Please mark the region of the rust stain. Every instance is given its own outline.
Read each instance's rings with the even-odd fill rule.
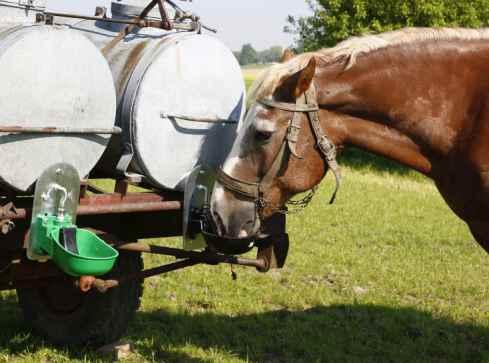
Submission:
[[[118,94],[121,94],[125,87],[129,78],[137,64],[141,58],[142,54],[148,43],[149,42],[141,42],[132,49],[130,53],[127,57],[121,73],[118,79],[117,90]]]

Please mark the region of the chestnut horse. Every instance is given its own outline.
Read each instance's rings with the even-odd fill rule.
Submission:
[[[489,30],[408,28],[399,31],[350,39],[333,48],[296,56],[285,63],[273,66],[256,82],[250,96],[251,106],[231,152],[218,175],[211,202],[211,211],[221,236],[243,238],[259,234],[261,220],[271,215],[294,195],[315,188],[331,167],[339,178],[339,170],[335,161],[335,150],[351,145],[391,159],[420,172],[432,179],[450,208],[467,223],[474,237],[485,250],[489,252]]]

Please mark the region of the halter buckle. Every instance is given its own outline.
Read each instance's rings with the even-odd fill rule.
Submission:
[[[335,160],[337,155],[336,148],[335,146],[327,136],[323,135],[318,141],[318,145],[321,150],[329,163]]]

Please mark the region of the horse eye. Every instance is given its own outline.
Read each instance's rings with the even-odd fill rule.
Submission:
[[[271,137],[272,137],[273,133],[269,131],[264,131],[256,130],[255,133],[255,140],[260,143],[264,143],[270,141]]]

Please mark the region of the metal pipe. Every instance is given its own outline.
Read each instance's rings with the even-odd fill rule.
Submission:
[[[88,291],[94,286],[99,292],[104,293],[110,289],[118,286],[127,281],[137,279],[143,279],[181,269],[203,263],[206,263],[206,257],[210,257],[213,261],[221,260],[216,263],[227,263],[264,269],[266,268],[266,262],[261,259],[255,260],[243,259],[232,256],[227,256],[203,252],[192,252],[157,246],[151,246],[135,243],[119,246],[119,248],[128,251],[146,252],[160,250],[160,252],[166,251],[171,253],[161,253],[166,255],[183,254],[194,255],[198,255],[200,258],[192,258],[192,257],[169,264],[138,272],[122,277],[117,280],[113,279],[109,280],[96,279],[90,280],[85,280],[83,287],[83,291]],[[82,285],[79,281],[81,287]]]
[[[137,26],[141,28],[147,27],[162,28],[163,22],[160,20],[143,19],[137,20],[117,19],[111,18],[105,18],[94,16],[89,16],[76,14],[66,13],[44,12],[43,14],[49,16],[53,16],[78,19],[99,21],[111,23],[125,24],[130,25]],[[193,21],[189,23],[172,23],[172,29],[178,30],[189,31],[194,31],[198,29],[198,22]]]
[[[150,245],[142,243],[129,243],[122,245],[116,247],[120,250],[135,252],[157,254],[171,256],[178,258],[184,258],[193,260],[208,264],[214,264],[225,263],[258,268],[259,269],[267,269],[266,261],[262,259],[247,259],[234,256],[231,256],[214,253],[207,251],[202,252],[190,251],[160,246]]]
[[[165,201],[161,202],[148,202],[128,203],[124,203],[104,205],[80,205],[77,211],[77,215],[88,215],[111,214],[120,214],[131,213],[146,212],[169,211],[174,211],[181,210],[182,205],[180,201]]]
[[[121,19],[105,18],[95,16],[91,16],[76,14],[69,13],[47,12],[42,13],[49,16],[54,16],[67,18],[71,18],[87,20],[102,21],[112,23],[124,24],[133,25],[144,27],[145,25],[145,20],[138,21]]]
[[[109,289],[120,286],[123,283],[130,280],[143,279],[158,275],[193,266],[200,263],[200,262],[188,259],[186,260],[178,261],[174,263],[169,264],[138,272],[124,276],[117,280],[116,279],[106,280],[100,279],[88,280],[83,287],[83,291],[85,292],[89,291],[94,286],[99,292],[104,293],[108,291]],[[79,281],[78,283],[80,286],[81,284]]]
[[[118,214],[152,212],[165,211],[176,211],[181,210],[182,206],[180,201],[165,201],[163,202],[151,202],[143,203],[145,202],[131,203],[117,203],[105,205],[79,205],[77,211],[77,215],[84,216],[93,215]],[[11,219],[13,220],[26,219],[30,209],[18,208],[14,212],[0,213],[0,219]]]
[[[130,280],[143,279],[189,267],[199,264],[214,264],[225,263],[253,267],[266,271],[266,263],[264,259],[245,259],[232,256],[222,255],[210,252],[203,252],[187,251],[171,248],[159,246],[154,246],[138,243],[132,243],[119,246],[120,250],[139,252],[146,252],[173,256],[184,259],[168,264],[122,276],[118,279],[114,279],[104,280],[89,276],[85,276],[74,282],[76,286],[86,293],[93,287],[103,293]],[[21,274],[9,280],[0,280],[0,291],[10,289],[22,287],[25,288],[36,288],[52,284],[70,281],[68,276],[62,274],[61,270],[54,269],[39,273]]]
[[[0,126],[0,132],[4,133],[17,134],[77,134],[86,135],[91,134],[106,135],[121,134],[122,132],[121,128],[117,127],[109,128],[77,128],[55,127],[32,127],[10,126]]]

